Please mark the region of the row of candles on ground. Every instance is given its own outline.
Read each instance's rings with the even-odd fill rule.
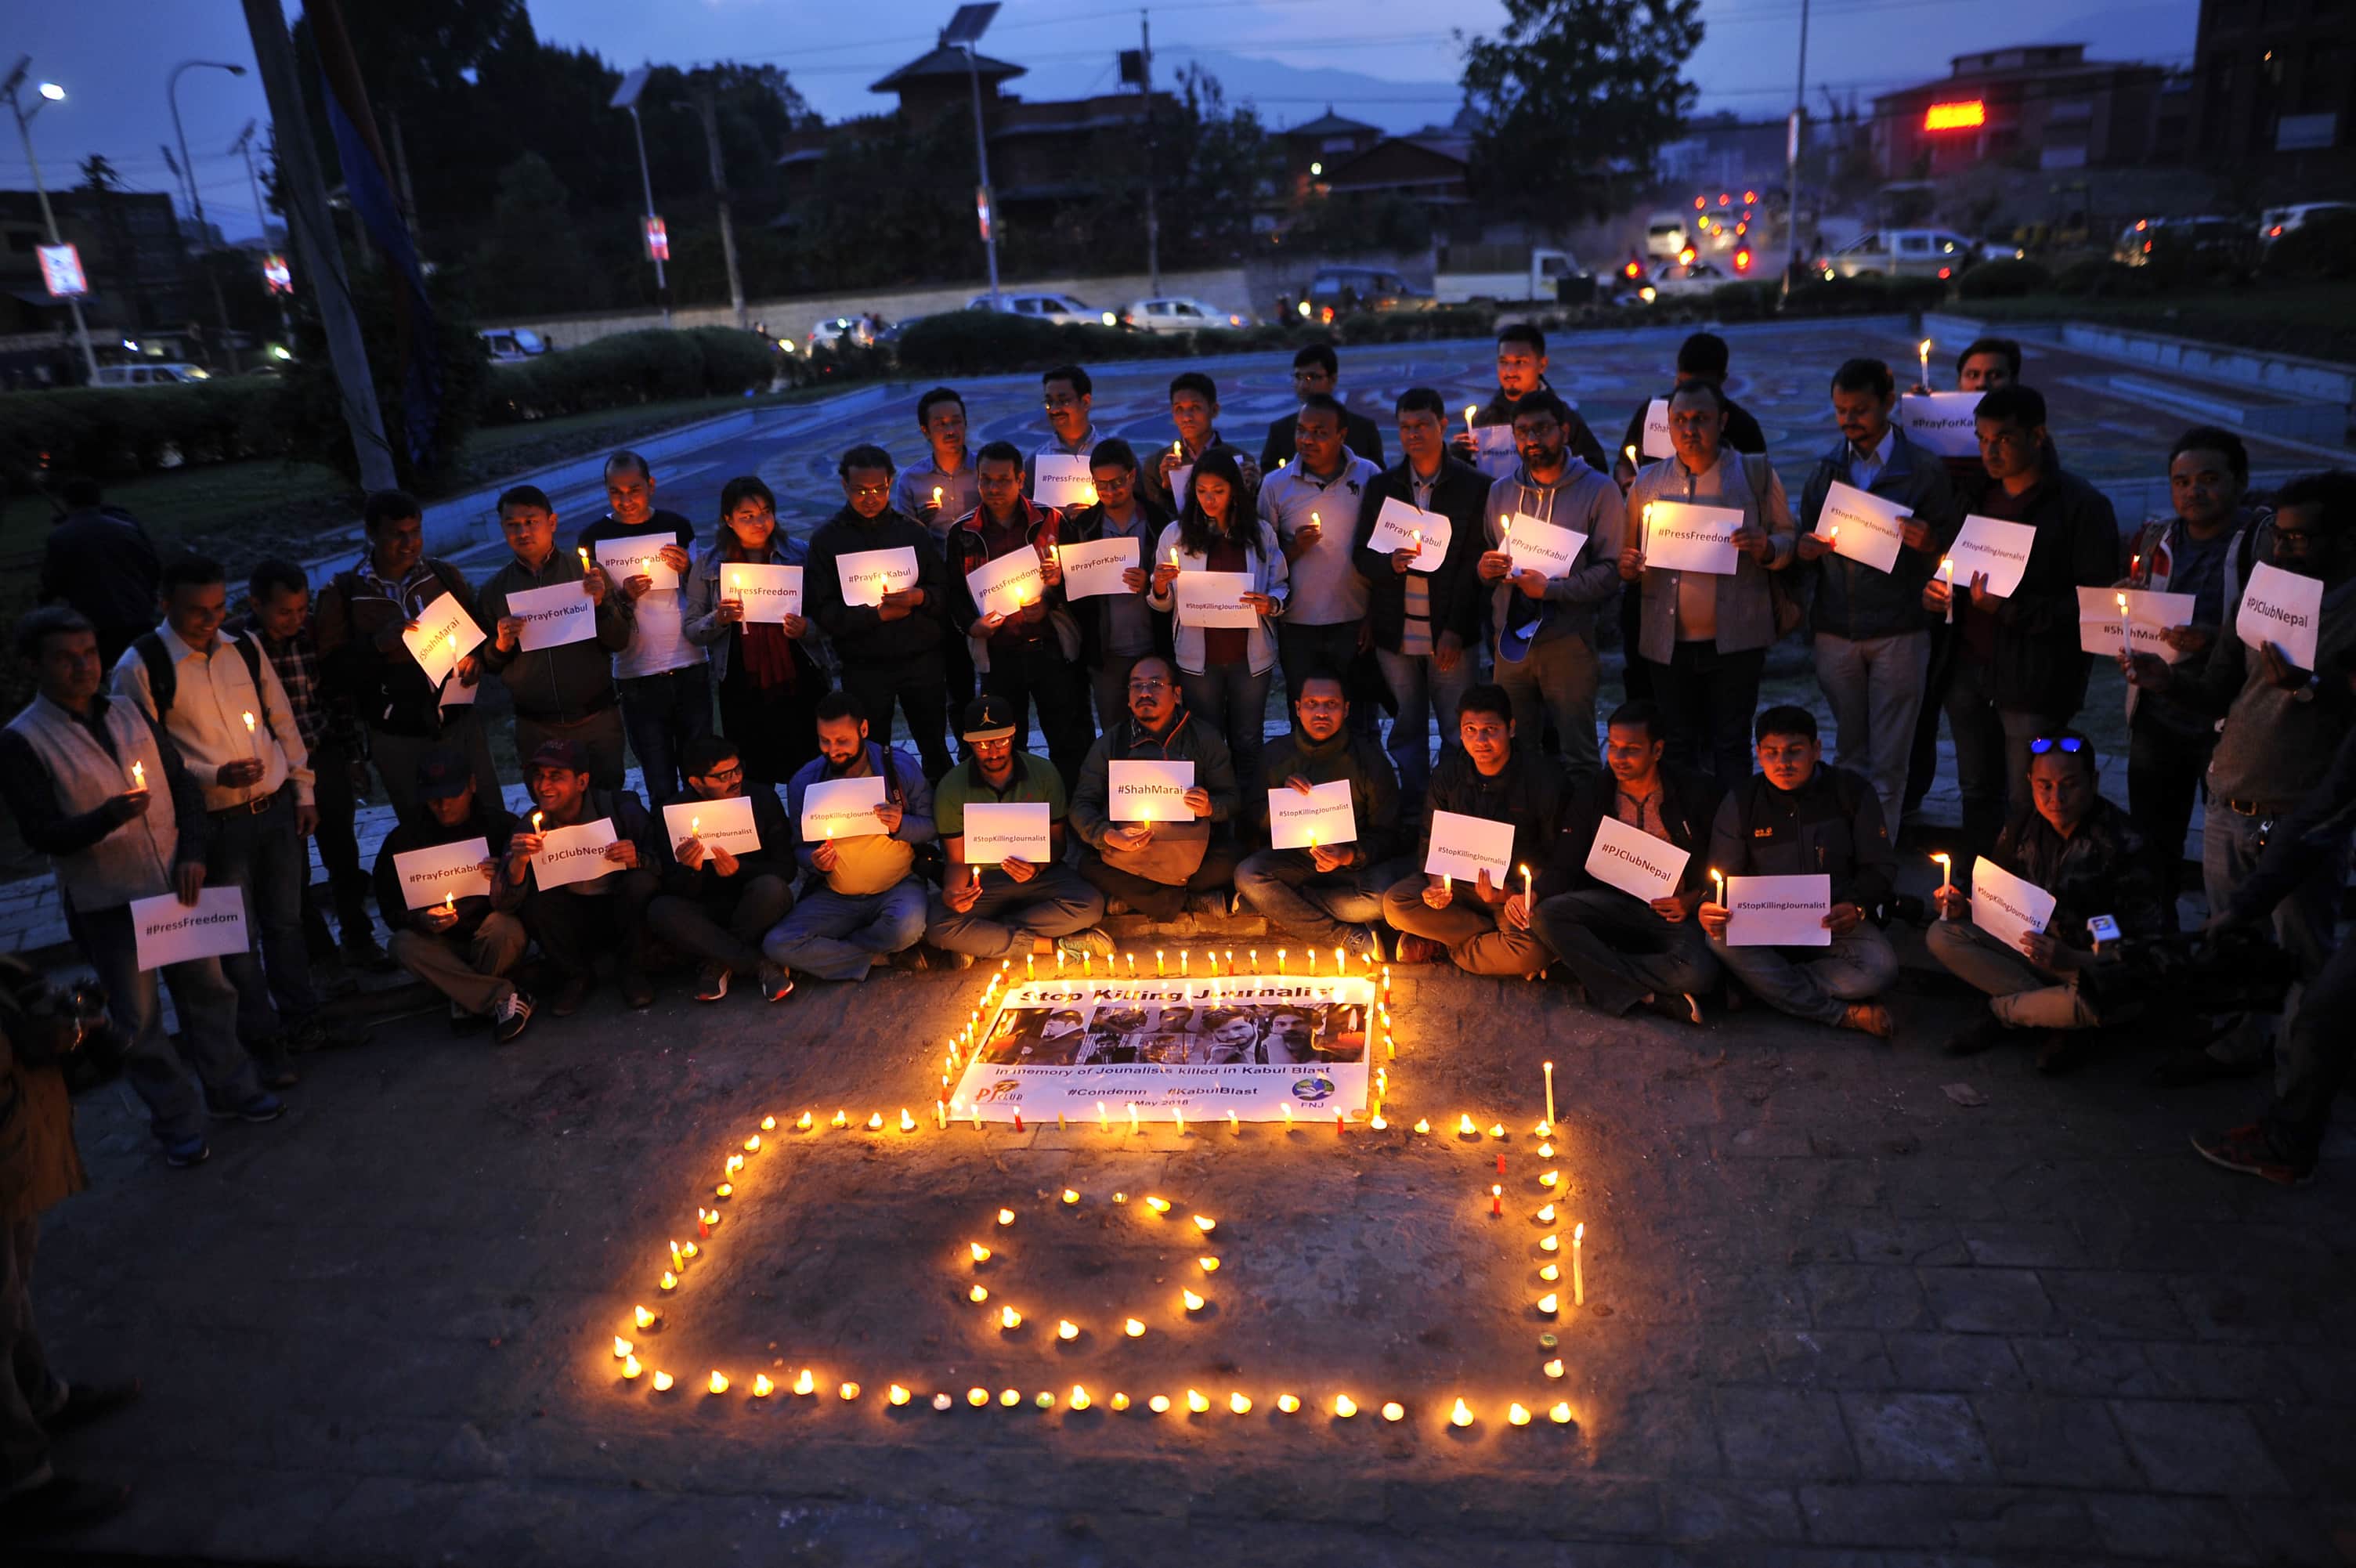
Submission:
[[[1206,950],[1206,976],[1220,975],[1222,960],[1229,977],[1247,972],[1237,963],[1235,950]],[[1344,979],[1351,972],[1344,949],[1334,948],[1332,974]],[[1274,949],[1277,975],[1288,974],[1290,949]],[[1167,950],[1155,949],[1156,978],[1168,978]],[[1305,949],[1308,976],[1320,974],[1319,949]],[[1067,973],[1067,956],[1059,950],[1054,956],[1055,978],[1066,978]],[[1131,952],[1119,956],[1127,963],[1126,978],[1140,978],[1137,955]],[[1181,950],[1179,979],[1191,978],[1191,950]],[[1259,973],[1259,956],[1257,949],[1247,949],[1246,956],[1251,974]],[[1038,956],[1025,955],[1027,980],[1038,979]],[[1083,977],[1093,977],[1093,954],[1082,954]],[[1121,972],[1115,956],[1107,954],[1108,977],[1120,977]],[[1387,999],[1390,985],[1389,965],[1381,966],[1381,987]],[[1370,975],[1375,971],[1375,958],[1370,954],[1362,954],[1359,961]],[[1012,962],[1001,960],[1001,972]]]

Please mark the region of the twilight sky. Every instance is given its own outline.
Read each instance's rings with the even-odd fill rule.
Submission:
[[[1426,0],[1200,0],[1152,8],[1157,81],[1197,59],[1277,127],[1316,116],[1326,106],[1397,131],[1447,118],[1456,109],[1459,53],[1451,30],[1494,31],[1504,13],[1496,0],[1438,6]],[[105,152],[135,188],[166,191],[176,184],[159,146],[174,139],[164,84],[174,66],[190,58],[252,64],[241,8],[231,0],[55,0],[16,7],[0,69],[29,51],[34,77],[67,86],[67,102],[45,105],[32,130],[45,176],[54,186],[75,183],[74,166],[91,152]],[[867,84],[929,47],[955,0],[879,10],[785,0],[531,0],[534,25],[546,40],[590,46],[618,64],[757,59],[780,64],[812,104],[831,120],[889,107]],[[1810,108],[1822,113],[1827,87],[1844,101],[1947,74],[1950,55],[2015,42],[2086,41],[2093,56],[2190,65],[2198,0],[1813,0],[1808,69]],[[1136,45],[1139,11],[1097,0],[1009,0],[984,42],[984,52],[1031,67],[1012,90],[1036,100],[1113,90],[1115,50]],[[1801,0],[1703,0],[1707,38],[1687,68],[1707,110],[1729,109],[1747,118],[1778,118],[1791,107]],[[256,78],[198,68],[181,77],[179,109],[209,216],[231,240],[257,231],[243,164],[226,151],[248,118],[266,115]],[[0,139],[0,188],[30,185],[20,145]]]

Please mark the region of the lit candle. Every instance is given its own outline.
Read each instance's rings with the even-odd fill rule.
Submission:
[[[146,788],[145,778],[144,762],[135,760],[132,766],[131,774],[132,789],[135,791],[144,791]]]
[[[1291,1124],[1294,1119],[1294,1115],[1290,1103],[1287,1101],[1280,1104],[1280,1112],[1288,1132],[1291,1130]]]
[[[846,1380],[840,1385],[839,1395],[843,1402],[848,1402],[855,1401],[861,1392],[861,1385],[855,1381]]]
[[[1533,901],[1532,889],[1532,875],[1530,866],[1526,863],[1520,868],[1524,883],[1525,915],[1527,915]]]
[[[877,1131],[882,1129],[884,1122],[881,1112],[872,1112],[866,1124],[868,1131]]]
[[[1430,1126],[1428,1120],[1419,1118],[1412,1129],[1414,1133],[1420,1134],[1428,1134],[1430,1131]]]
[[[1583,1273],[1581,1253],[1584,1226],[1582,1222],[1574,1226],[1572,1251],[1572,1272],[1574,1289],[1574,1305],[1583,1306]]]
[[[760,1124],[761,1130],[765,1132],[776,1130],[776,1119],[772,1113],[764,1116]]]
[[[1252,1408],[1252,1401],[1240,1391],[1230,1393],[1229,1407],[1232,1412],[1237,1415],[1248,1414]]]
[[[1146,1331],[1146,1326],[1143,1322],[1133,1317],[1130,1317],[1124,1320],[1123,1332],[1125,1336],[1132,1338],[1142,1337]]]
[[[976,1283],[969,1290],[969,1299],[978,1305],[987,1301],[989,1293],[986,1287]]]
[[[634,1307],[634,1320],[637,1326],[641,1329],[650,1328],[657,1320],[656,1315],[641,1305]]]
[[[1551,1380],[1558,1380],[1564,1376],[1564,1362],[1558,1358],[1547,1360],[1541,1369],[1545,1376]]]
[[[1206,1235],[1215,1230],[1216,1223],[1215,1219],[1209,1217],[1198,1214],[1193,1217],[1193,1222],[1199,1231]]]
[[[1023,1320],[1021,1314],[1010,1305],[1001,1308],[1000,1318],[1002,1330],[1012,1331],[1019,1327]]]
[[[1069,1341],[1077,1337],[1079,1331],[1078,1326],[1066,1318],[1058,1322],[1056,1333],[1059,1340]]]
[[[581,564],[584,570],[588,569],[591,564],[590,551],[584,546],[577,546],[576,553]]]
[[[1206,1412],[1210,1407],[1209,1398],[1198,1391],[1189,1388],[1185,1396],[1187,1407],[1190,1412],[1197,1414]]]
[[[1128,966],[1130,978],[1136,978],[1137,972],[1137,960],[1134,952],[1129,952],[1124,955]]]
[[[1157,949],[1155,954],[1158,978],[1166,978],[1165,950]]]
[[[675,1239],[669,1242],[673,1270],[683,1270],[684,1264],[680,1246]]]
[[[932,1398],[932,1408],[937,1412],[945,1412],[953,1407],[953,1398],[948,1392],[941,1391],[935,1394]]]
[[[1954,570],[1952,557],[1942,557],[1941,569],[1948,593],[1948,600],[1945,612],[1946,623],[1952,625],[1954,621],[1953,581]]]
[[[1640,554],[1648,553],[1650,515],[1654,505],[1648,501],[1640,509],[1640,526],[1639,551]]]
[[[1135,1103],[1131,1102],[1127,1107],[1131,1134],[1136,1134],[1140,1130],[1140,1122],[1139,1110]]]
[[[1639,467],[1638,452],[1637,447],[1632,444],[1623,447],[1623,454],[1632,469]]]
[[[1231,1135],[1239,1136],[1240,1125],[1237,1113],[1231,1108],[1227,1113],[1230,1123]]]
[[[656,1391],[667,1391],[674,1386],[674,1379],[668,1371],[657,1369],[652,1379],[652,1386]]]
[[[991,1250],[985,1245],[977,1241],[969,1243],[969,1251],[971,1261],[978,1264],[987,1262],[991,1255]]]
[[[1014,1211],[1006,1208],[1001,1208],[997,1212],[997,1223],[1001,1227],[1007,1227],[1014,1223],[1016,1217]]]
[[[1083,1385],[1074,1384],[1067,1400],[1068,1407],[1075,1411],[1087,1411],[1093,1401]]]
[[[1290,1414],[1297,1412],[1301,1407],[1301,1402],[1298,1397],[1289,1392],[1280,1393],[1277,1401],[1277,1408],[1284,1413]]]
[[[1556,1424],[1568,1424],[1571,1420],[1571,1412],[1567,1402],[1558,1402],[1549,1409],[1549,1419]]]
[[[444,913],[455,916],[455,891],[445,891]]]
[[[1726,878],[1723,872],[1713,866],[1708,873],[1715,886],[1717,897],[1716,900],[1721,908],[1725,907],[1726,897]]]
[[[1348,1419],[1356,1415],[1358,1406],[1347,1394],[1336,1395],[1333,1407],[1333,1414],[1339,1419]]]
[[[1258,972],[1258,964],[1257,950],[1248,950],[1248,958],[1253,968],[1256,975]]]
[[[1343,947],[1337,946],[1334,950],[1334,964],[1337,976],[1344,975],[1346,972],[1346,961]]]
[[[1309,973],[1313,976],[1317,972],[1317,950],[1313,947],[1308,950]]]
[[[256,716],[252,711],[246,711],[241,714],[242,722],[251,737],[254,736],[257,725]]]
[[[1280,977],[1285,973],[1285,966],[1287,955],[1287,950],[1279,948],[1276,951],[1277,965]]]
[[[1151,1397],[1148,1402],[1148,1408],[1155,1414],[1166,1413],[1170,1407],[1170,1402],[1167,1396],[1157,1394]]]
[[[1131,1402],[1124,1391],[1116,1391],[1109,1402],[1112,1409],[1117,1412],[1122,1412],[1129,1409]]]
[[[536,835],[541,832],[543,815],[541,811],[536,811],[531,813],[530,820],[532,831]]]
[[[1146,1206],[1158,1215],[1166,1214],[1172,1207],[1167,1200],[1157,1196],[1149,1195],[1144,1199]]]
[[[1461,1114],[1457,1131],[1460,1136],[1477,1137],[1478,1129],[1468,1112]]]
[[[1541,1280],[1550,1283],[1559,1280],[1559,1267],[1557,1263],[1549,1262],[1541,1267],[1537,1272]]]
[[[937,509],[942,505],[944,495],[943,487],[935,487],[933,490],[933,505]]]
[[[976,1408],[987,1407],[991,1397],[987,1389],[980,1387],[972,1387],[968,1391],[967,1397],[969,1404]]]
[[[2121,619],[2122,658],[2132,658],[2131,639],[2127,624],[2128,609],[2127,595],[2124,592],[2118,592],[2115,596]]]
[[[1918,356],[1922,382],[1927,390],[1929,384],[1929,359],[1933,343],[1932,339],[1926,338],[1919,342],[1918,349]]]
[[[1547,1124],[1550,1127],[1555,1121],[1555,1107],[1553,1090],[1554,1064],[1548,1060],[1542,1063],[1545,1085],[1546,1112]]]
[[[1551,1233],[1541,1238],[1538,1246],[1541,1252],[1553,1253],[1558,1251],[1559,1245],[1558,1237]]]
[[[813,1124],[813,1117],[810,1112],[805,1111],[798,1118],[796,1123],[797,1129],[807,1132],[811,1131]]]
[[[1471,1425],[1475,1418],[1473,1412],[1462,1398],[1459,1397],[1454,1402],[1450,1417],[1451,1424],[1460,1428]]]
[[[1477,405],[1467,405],[1465,412],[1465,418],[1468,439],[1472,436],[1474,426],[1473,421],[1478,411]]]
[[[904,1385],[894,1383],[887,1388],[887,1402],[894,1406],[905,1406],[911,1398],[910,1391]],[[852,1394],[846,1394],[845,1398],[855,1397],[855,1385],[846,1384],[845,1387],[853,1391]]]
[[[615,1357],[618,1359],[630,1357],[634,1348],[632,1341],[620,1336],[616,1336],[613,1341]]]
[[[1057,978],[1061,979],[1065,972],[1066,955],[1059,948],[1055,954]]]
[[[1396,1423],[1403,1419],[1406,1412],[1403,1405],[1397,1402],[1385,1402],[1381,1410],[1382,1418],[1387,1422]]]
[[[731,1383],[725,1375],[717,1369],[713,1369],[709,1375],[708,1385],[709,1391],[713,1394],[723,1394],[726,1392]]]
[[[1197,1258],[1198,1265],[1205,1273],[1216,1272],[1220,1266],[1220,1258],[1211,1255],[1205,1255]]]
[[[1952,889],[1952,854],[1945,852],[1931,854],[1930,858],[1942,867],[1942,891]]]
[[[1537,1309],[1543,1315],[1550,1316],[1557,1315],[1558,1307],[1558,1296],[1554,1293],[1548,1293],[1538,1297]]]
[[[1062,1201],[1066,1205],[1076,1205],[1080,1199],[1080,1195],[1076,1189],[1066,1188],[1061,1194]]]
[[[1531,1411],[1517,1402],[1510,1402],[1507,1416],[1509,1423],[1516,1427],[1526,1426],[1531,1419]]]
[[[643,1367],[637,1358],[633,1354],[624,1358],[620,1374],[626,1380],[635,1380],[642,1374]]]

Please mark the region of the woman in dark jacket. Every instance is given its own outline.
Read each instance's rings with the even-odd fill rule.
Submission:
[[[814,710],[830,687],[824,671],[808,648],[810,622],[800,613],[788,614],[780,623],[746,621],[741,585],[727,580],[726,568],[740,564],[807,566],[808,550],[776,528],[774,494],[759,478],[745,475],[730,480],[722,492],[720,535],[693,564],[682,631],[689,641],[709,649],[720,705],[720,732],[736,743],[748,786],[780,786],[817,753]]]

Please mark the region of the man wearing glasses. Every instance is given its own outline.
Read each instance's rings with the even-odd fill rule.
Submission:
[[[848,504],[811,535],[805,580],[807,613],[830,639],[841,668],[842,688],[872,719],[882,742],[890,740],[893,705],[897,701],[928,779],[946,772],[950,761],[945,738],[948,721],[943,645],[949,636],[948,569],[940,547],[924,525],[891,508],[894,464],[882,447],[862,444],[848,450],[838,466]],[[905,548],[912,551],[918,566],[916,585],[884,593],[875,606],[847,603],[837,562],[841,556]]]
[[[2035,532],[2022,577],[2009,597],[1990,596],[1984,573],[1953,585],[1934,575],[1922,590],[1923,606],[1944,618],[1953,606],[1957,649],[1944,707],[1954,743],[1965,844],[1976,853],[1987,853],[2005,821],[2029,811],[2029,741],[2066,729],[2083,703],[2091,664],[2080,643],[2076,588],[2110,585],[2118,575],[2119,531],[2111,503],[2098,489],[2047,462],[2045,399],[2032,388],[2011,384],[1986,394],[1976,409],[1976,426],[1988,483],[1975,506],[1978,515],[2030,526]]]
[[[1024,467],[1022,489],[1026,499],[1035,493],[1035,458],[1046,456],[1081,456],[1090,453],[1101,437],[1092,425],[1092,380],[1085,368],[1069,363],[1051,369],[1042,376],[1042,401],[1051,433],[1049,438],[1035,448]]]
[[[1294,728],[1263,753],[1263,777],[1274,782],[1252,802],[1254,818],[1265,833],[1273,802],[1310,792],[1316,784],[1347,782],[1357,837],[1354,842],[1290,849],[1263,848],[1246,859],[1235,873],[1237,895],[1283,933],[1316,948],[1340,947],[1354,958],[1382,959],[1382,898],[1398,868],[1385,865],[1394,842],[1399,797],[1391,764],[1372,738],[1345,731],[1350,708],[1343,678],[1332,665],[1317,665],[1304,671],[1293,701]]]
[[[791,995],[794,984],[787,970],[765,959],[761,940],[791,909],[797,866],[793,858],[794,832],[773,787],[745,791],[744,772],[736,743],[723,736],[703,736],[690,742],[682,759],[688,786],[677,801],[690,805],[689,832],[663,832],[668,853],[660,868],[662,891],[648,907],[648,925],[668,945],[698,962],[697,1001],[718,1002],[726,995],[731,979],[756,981],[766,999],[774,1003]],[[731,848],[696,832],[695,803],[747,798],[758,846]]]
[[[1081,661],[1091,687],[1098,730],[1109,731],[1128,715],[1127,685],[1135,660],[1151,653],[1171,654],[1172,636],[1169,615],[1152,610],[1146,595],[1151,585],[1150,558],[1171,515],[1141,490],[1139,462],[1130,444],[1119,437],[1110,437],[1097,444],[1090,456],[1090,472],[1097,502],[1064,514],[1063,542],[1075,545],[1109,540],[1132,541],[1136,563],[1123,572],[1121,593],[1087,596],[1066,604],[1081,632]]]
[[[1338,359],[1333,349],[1326,344],[1309,344],[1296,352],[1291,371],[1292,389],[1297,401],[1316,393],[1338,398]],[[1292,460],[1296,451],[1297,412],[1287,412],[1270,424],[1259,460],[1259,472],[1272,474]],[[1367,459],[1378,469],[1386,466],[1380,428],[1371,417],[1345,409],[1344,443],[1354,456]]]

